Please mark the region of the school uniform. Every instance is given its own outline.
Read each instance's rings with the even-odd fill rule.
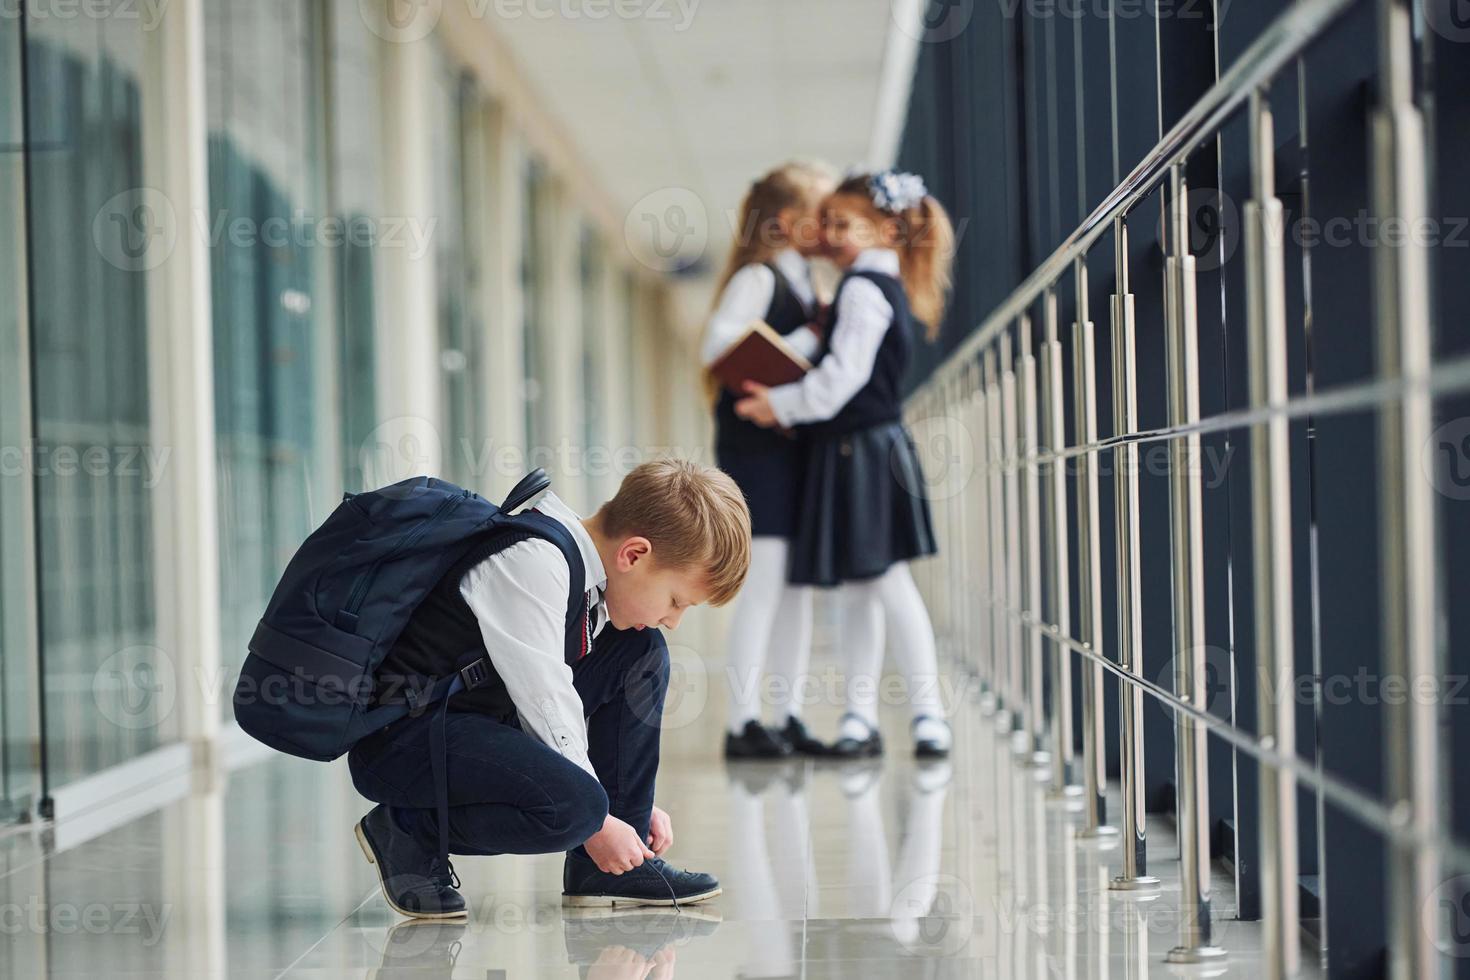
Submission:
[[[471,552],[444,576],[416,611],[376,675],[380,692],[395,693],[397,681],[446,675],[473,649],[487,655],[494,669],[488,680],[451,700],[445,724],[449,797],[449,851],[454,854],[544,853],[577,848],[600,827],[609,811],[647,838],[653,802],[663,704],[669,677],[668,650],[660,629],[620,630],[610,626],[603,597],[608,577],[595,545],[575,513],[549,491],[535,508],[568,528],[583,561],[586,608],[578,635],[568,635],[565,626],[570,570],[560,551],[547,540],[529,537],[491,555]],[[432,710],[406,717],[363,739],[348,754],[353,783],[366,798],[388,806],[394,826],[425,846],[438,846],[434,783],[429,763]]]
[[[937,552],[917,451],[902,418],[902,382],[911,357],[918,322],[913,318],[899,273],[899,256],[890,249],[863,250],[841,281],[833,303],[834,319],[823,341],[817,366],[801,381],[769,390],[770,405],[781,427],[800,427],[804,458],[795,534],[792,539],[788,576],[791,583],[828,586],[876,578],[893,565]]]
[[[715,444],[717,465],[732,477],[746,498],[751,514],[753,536],[790,537],[795,527],[795,511],[801,467],[800,448],[794,434],[763,428],[737,416],[733,407],[741,396],[722,388],[715,410]],[[785,249],[765,264],[752,264],[738,270],[727,285],[707,329],[701,358],[709,366],[742,336],[753,320],[762,319],[804,356],[811,358],[818,353],[820,340],[808,326],[817,310],[806,261],[795,249]]]

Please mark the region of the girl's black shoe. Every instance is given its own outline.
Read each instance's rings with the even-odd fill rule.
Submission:
[[[789,744],[795,754],[819,757],[824,757],[830,754],[830,746],[811,735],[801,720],[795,716],[788,716],[786,724],[779,734],[781,738]]]
[[[755,758],[768,759],[784,758],[792,754],[792,746],[779,734],[768,729],[755,720],[749,720],[739,734],[726,732],[725,755],[728,758],[751,759]]]

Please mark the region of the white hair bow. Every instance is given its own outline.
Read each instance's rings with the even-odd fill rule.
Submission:
[[[869,191],[875,206],[885,211],[896,214],[901,213],[919,204],[927,194],[927,189],[923,178],[916,174],[889,170],[873,175],[869,181]]]

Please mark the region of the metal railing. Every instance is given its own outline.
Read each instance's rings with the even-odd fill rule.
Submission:
[[[1224,956],[1211,931],[1206,734],[1215,734],[1257,761],[1265,965],[1268,978],[1292,977],[1300,969],[1296,792],[1304,786],[1384,836],[1389,848],[1388,955],[1392,977],[1437,976],[1436,923],[1419,921],[1422,903],[1446,869],[1470,871],[1470,852],[1441,825],[1437,706],[1402,698],[1386,715],[1387,799],[1380,800],[1296,755],[1292,689],[1294,643],[1288,426],[1292,420],[1374,409],[1379,417],[1382,641],[1386,670],[1411,684],[1440,677],[1433,489],[1419,472],[1418,450],[1431,435],[1433,398],[1470,389],[1470,358],[1431,365],[1428,258],[1423,243],[1380,244],[1375,253],[1376,377],[1370,381],[1295,397],[1288,393],[1285,223],[1275,184],[1270,84],[1359,0],[1297,0],[1276,19],[1104,200],[909,398],[909,417],[956,419],[974,438],[977,477],[941,499],[935,514],[950,558],[921,575],[941,631],[985,685],[985,703],[1025,764],[1049,767],[1052,798],[1080,797],[1087,837],[1121,834],[1123,868],[1110,887],[1136,891],[1159,887],[1146,866],[1142,726],[1145,694],[1173,712],[1176,730],[1177,816],[1182,890],[1179,942],[1166,959],[1195,964]],[[1251,193],[1244,215],[1249,408],[1201,418],[1194,258],[1189,247],[1185,162],[1242,110],[1249,118]],[[1250,540],[1259,731],[1253,734],[1205,711],[1204,562],[1202,495],[1197,461],[1203,434],[1247,429],[1251,448]],[[1412,19],[1409,0],[1362,0],[1376,4],[1379,83],[1371,133],[1374,215],[1412,223],[1428,215],[1426,138],[1414,95]],[[1168,426],[1141,432],[1138,422],[1134,308],[1127,243],[1129,214],[1160,188],[1165,204],[1164,334],[1166,338]],[[1174,684],[1169,690],[1142,677],[1138,450],[1155,442],[1168,445]],[[1114,237],[1115,285],[1110,312],[1113,436],[1098,439],[1095,331],[1088,306],[1087,252],[1108,233]],[[1105,451],[1115,456],[1114,550],[1118,619],[1116,638],[1103,637],[1099,462]],[[1109,826],[1106,810],[1104,679],[1110,673],[1120,682],[1121,829]],[[1071,330],[1075,443],[1066,444],[1058,289],[1070,273],[1078,312]],[[1071,682],[1074,655],[1081,665],[1081,766],[1073,757]],[[1076,541],[1078,634],[1069,622],[1072,542]],[[1031,314],[1039,302],[1043,320],[1038,359],[1033,350]],[[1069,504],[1067,462],[1075,459],[1074,500]]]

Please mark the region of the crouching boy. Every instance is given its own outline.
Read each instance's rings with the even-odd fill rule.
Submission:
[[[360,740],[348,754],[352,779],[359,792],[378,804],[354,828],[361,847],[378,872],[388,903],[403,915],[449,919],[467,914],[452,867],[438,862],[442,829],[451,855],[565,853],[563,902],[574,905],[681,904],[710,899],[721,892],[714,876],[670,867],[662,858],[674,838],[669,815],[654,805],[661,722],[670,662],[661,627],[675,628],[691,605],[725,603],[739,591],[750,561],[750,519],[742,494],[725,473],[683,461],[663,460],[642,464],[625,477],[616,495],[588,518],[580,518],[549,490],[533,508],[569,531],[583,566],[583,605],[575,632],[567,627],[572,570],[559,547],[537,536],[472,552],[450,569],[420,604],[379,670],[378,681],[445,676],[476,649],[494,665],[489,677],[453,697],[442,720],[448,825],[441,828],[432,760],[435,711],[413,713]]]

